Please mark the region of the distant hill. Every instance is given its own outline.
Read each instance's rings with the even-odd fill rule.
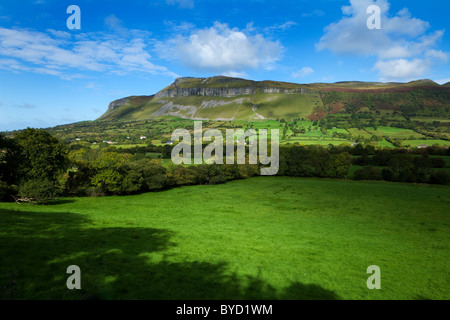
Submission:
[[[441,86],[431,80],[420,80],[407,83],[352,82],[300,84],[272,81],[256,81],[220,76],[208,78],[177,78],[174,83],[155,94],[148,96],[132,96],[111,102],[107,111],[98,120],[140,120],[165,117],[177,117],[189,119],[220,120],[248,120],[308,118],[314,120],[319,119],[328,114],[385,111],[395,111],[399,113],[410,113],[416,115],[447,112],[450,105],[450,83]]]

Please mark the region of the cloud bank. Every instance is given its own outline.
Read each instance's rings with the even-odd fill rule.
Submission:
[[[159,43],[157,50],[162,57],[173,60],[178,60],[186,66],[197,71],[204,72],[213,72],[232,75],[240,75],[245,74],[245,70],[263,68],[270,70],[271,66],[280,58],[283,48],[279,42],[272,41],[259,34],[254,34],[248,30],[240,30],[237,28],[232,28],[227,24],[216,22],[212,27],[204,29],[193,29],[189,31],[187,35],[178,35],[165,42]]]
[[[343,15],[342,19],[325,27],[325,33],[316,45],[317,51],[328,49],[337,54],[348,54],[366,56],[376,56],[378,61],[374,65],[373,70],[378,72],[382,81],[404,80],[414,80],[429,72],[432,66],[441,63],[446,63],[448,59],[448,53],[435,49],[445,30],[440,30],[432,32],[426,32],[430,27],[428,22],[413,17],[407,8],[402,9],[393,16],[389,16],[389,2],[385,0],[350,0],[350,5],[342,7]],[[365,24],[370,15],[366,11],[370,5],[378,5],[381,10],[381,30],[369,30]]]
[[[62,31],[49,30],[41,32],[23,28],[17,28],[9,29],[0,27],[0,68],[16,72],[24,71],[57,76],[66,79],[82,77],[81,73],[86,71],[119,74],[125,74],[133,72],[139,72],[172,76],[178,76],[171,72],[165,67],[156,65],[151,62],[151,56],[147,48],[148,44],[151,40],[148,32],[136,30],[128,30],[123,38],[119,33],[109,34],[103,32],[74,34]],[[106,24],[122,33],[117,20],[113,17],[107,17]]]

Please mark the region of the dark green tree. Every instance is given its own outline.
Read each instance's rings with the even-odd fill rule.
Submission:
[[[62,191],[63,185],[62,178],[69,165],[67,151],[64,145],[57,139],[44,130],[29,128],[18,133],[14,139],[17,145],[20,158],[17,164],[18,169],[17,176],[19,180],[19,195],[25,197],[30,197],[38,200],[50,198]]]
[[[15,136],[15,140],[20,150],[20,155],[21,159],[19,165],[19,172],[22,179],[29,180],[35,179],[40,180],[46,179],[52,182],[57,181],[62,173],[67,169],[69,163],[68,160],[68,154],[66,148],[59,140],[43,130],[29,128],[20,132]]]
[[[20,154],[20,150],[15,140],[0,135],[0,181],[2,181],[8,185],[18,185],[20,177],[19,174],[19,166],[21,158]]]

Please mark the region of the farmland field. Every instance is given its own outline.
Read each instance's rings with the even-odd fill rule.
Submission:
[[[213,186],[192,186],[134,196],[91,198],[67,198],[56,200],[48,205],[35,206],[0,203],[0,299],[450,299],[450,247],[450,187],[379,182],[360,182],[341,180],[288,178],[284,177],[259,177]],[[69,291],[66,287],[66,269],[70,264],[81,267],[82,290]],[[366,268],[375,264],[381,268],[381,290],[368,290]]]
[[[403,141],[403,144],[406,145],[410,145],[410,147],[417,147],[420,145],[426,145],[430,146],[434,145],[445,146],[450,146],[450,141],[438,140],[409,140],[407,141]]]

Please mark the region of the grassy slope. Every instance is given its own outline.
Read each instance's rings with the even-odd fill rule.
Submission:
[[[312,113],[316,104],[322,106],[321,101],[318,95],[309,94],[305,95],[299,94],[290,94],[286,95],[280,94],[276,95],[274,100],[273,95],[264,94],[260,94],[256,105],[258,113],[265,117],[270,119],[283,118],[286,120],[291,120],[295,118],[307,117]]]
[[[239,104],[233,104],[217,108],[200,109],[202,102],[214,100],[218,101],[226,99],[221,97],[198,97],[164,98],[160,99],[153,97],[130,97],[127,104],[106,113],[100,119],[105,120],[139,120],[152,118],[154,113],[167,102],[187,106],[195,106],[198,110],[193,118],[214,119],[227,119],[250,120],[255,116],[251,109],[253,105],[257,105],[260,115],[270,119],[277,118],[292,119],[313,116],[319,119],[324,111],[324,104],[319,94],[269,95],[259,93],[261,88],[296,89],[309,89],[313,91],[321,90],[328,91],[346,91],[360,94],[372,90],[397,89],[401,91],[424,88],[440,88],[441,86],[429,80],[421,80],[408,83],[376,83],[354,82],[343,82],[328,84],[321,83],[311,84],[300,84],[272,81],[263,81],[259,82],[236,78],[218,77],[211,78],[185,78],[177,81],[163,90],[204,87],[209,88],[252,88],[256,90],[256,94],[252,96],[241,96],[250,101],[243,106]],[[384,107],[379,106],[381,110],[393,108],[393,103],[382,102]],[[181,110],[179,116],[191,119],[192,115]],[[347,96],[341,92],[337,94],[338,100],[345,101]],[[439,105],[438,101],[428,101],[428,104]],[[338,107],[335,102],[325,107]],[[275,99],[268,99],[270,96]],[[357,97],[362,98],[356,94]],[[164,103],[157,102],[164,101]]]
[[[197,186],[135,196],[67,199],[48,206],[0,204],[0,294],[3,298],[74,299],[90,298],[199,299],[270,299],[274,298],[287,299],[450,299],[450,276],[447,263],[450,259],[450,219],[449,215],[450,195],[448,187],[367,182],[269,177],[262,177],[216,186]],[[82,269],[82,291],[66,290],[66,268],[74,263]],[[381,291],[366,289],[367,267],[375,264],[381,268]]]
[[[239,96],[231,98],[217,97],[186,97],[153,99],[141,104],[136,104],[132,98],[128,104],[111,111],[101,119],[104,120],[136,120],[152,118],[154,113],[156,112],[167,103],[171,101],[174,105],[189,106],[193,106],[198,109],[193,116],[184,113],[186,112],[181,110],[179,116],[187,118],[213,119],[225,119],[246,120],[254,118],[256,116],[252,109],[253,105],[257,107],[257,113],[269,119],[283,118],[290,120],[300,117],[307,117],[312,113],[316,105],[323,105],[318,95],[303,95],[299,94],[285,95],[257,94],[254,96]],[[223,101],[228,103],[222,106],[202,108],[202,103],[209,101]],[[239,99],[244,99],[243,103],[235,103]],[[179,111],[179,109],[175,109],[172,111]]]

